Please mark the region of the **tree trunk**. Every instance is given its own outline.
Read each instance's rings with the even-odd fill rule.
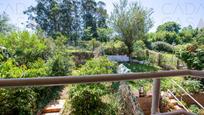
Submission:
[[[129,57],[130,62],[132,62],[132,54],[133,50],[132,46],[129,45],[128,48],[128,52],[127,56]]]

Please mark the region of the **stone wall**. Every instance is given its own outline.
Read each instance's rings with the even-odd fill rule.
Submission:
[[[86,60],[90,59],[94,57],[94,54],[90,52],[73,52],[71,53],[74,57],[73,58],[76,65],[84,64],[86,61]]]
[[[125,115],[144,115],[144,114],[141,108],[140,109],[140,105],[138,101],[138,98],[132,94],[132,93],[129,86],[127,85],[125,81],[121,82],[120,81],[119,93],[120,91],[121,97],[121,101],[123,105],[123,109],[124,107],[123,111]]]

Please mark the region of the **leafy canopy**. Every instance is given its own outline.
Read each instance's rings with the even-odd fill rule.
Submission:
[[[178,24],[175,22],[167,22],[163,24],[159,26],[158,25],[157,32],[162,31],[174,32],[179,33],[180,29],[181,29],[180,24]]]
[[[115,4],[114,3],[114,8],[112,13],[111,16],[111,21],[113,26],[115,30],[122,38],[122,39],[127,46],[128,48],[128,55],[132,55],[131,54],[133,51],[133,43],[137,40],[143,39],[145,35],[145,34],[152,26],[151,13],[152,15],[152,9],[146,9],[144,8],[136,2],[132,4],[128,4],[128,1],[126,0],[120,0],[120,2]]]
[[[0,14],[0,32],[1,34],[5,34],[9,32],[10,32],[15,29],[15,27],[8,23],[9,19],[8,15],[4,12],[5,13]]]

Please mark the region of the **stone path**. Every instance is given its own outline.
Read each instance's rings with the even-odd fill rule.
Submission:
[[[64,107],[67,96],[67,91],[66,87],[61,91],[60,96],[61,97],[57,100],[52,100],[42,111],[41,115],[61,115],[62,112]]]

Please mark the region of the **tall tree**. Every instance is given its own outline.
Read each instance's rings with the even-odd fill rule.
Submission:
[[[128,4],[128,1],[126,0],[120,0],[120,2],[115,4],[114,5],[114,9],[112,13],[111,18],[113,26],[117,33],[121,35],[122,37],[122,39],[127,46],[128,48],[128,54],[130,57],[133,51],[133,46],[134,42],[143,38],[144,38],[145,34],[149,29],[152,25],[151,17],[152,11],[151,9],[146,9],[141,6],[136,2],[132,4]]]
[[[35,6],[30,6],[24,13],[28,15],[30,20],[34,20],[37,24],[37,27],[41,28],[43,30],[50,36],[54,36],[58,33],[60,32],[61,33],[64,35],[68,36],[70,33],[72,29],[71,29],[73,18],[72,12],[73,6],[73,1],[71,0],[61,0],[63,1],[55,0],[37,0],[37,5]]]
[[[60,5],[60,13],[61,15],[59,20],[57,21],[60,23],[61,27],[62,28],[60,28],[62,32],[61,33],[65,35],[70,35],[70,34],[72,30],[73,19],[74,17],[72,13],[73,13],[74,8],[73,1],[71,0],[63,0],[61,4]]]
[[[197,34],[197,33],[196,29],[192,29],[194,28],[190,25],[187,27],[182,28],[180,32],[179,31],[179,35],[180,39],[179,39],[181,44],[184,43],[189,43],[193,41],[193,39]]]
[[[104,2],[101,1],[97,2],[96,18],[97,20],[97,36],[98,34],[97,39],[98,40],[102,42],[105,42],[109,40],[110,40],[110,36],[112,32],[110,28],[108,28],[107,23],[108,16],[107,11],[105,8],[106,4]]]
[[[51,24],[52,28],[51,32],[53,29],[54,33],[51,33],[55,35],[56,33],[60,32],[60,22],[58,21],[60,18],[60,13],[59,15],[60,11],[60,6],[57,2],[57,0],[52,0],[49,5],[51,6],[48,6],[48,10],[49,12],[48,18],[50,18],[50,19]]]
[[[82,30],[81,23],[82,19],[81,18],[80,12],[81,4],[80,0],[73,0],[73,14],[72,12],[73,17],[72,30],[71,36],[69,37],[71,37],[70,40],[74,42],[75,45],[77,45],[77,42],[81,36],[81,30],[82,32],[81,28]]]
[[[100,1],[99,2],[95,2],[95,0],[36,0],[37,4],[36,6],[31,6],[24,12],[29,16],[29,20],[33,20],[37,25],[36,27],[41,29],[46,32],[47,36],[54,36],[59,34],[57,33],[60,33],[66,36],[69,36],[70,38],[69,40],[73,43],[77,44],[77,39],[82,37],[84,41],[85,40],[91,40],[92,38],[96,38],[96,40],[98,36],[97,32],[97,28],[107,28],[107,26],[106,21],[108,16],[105,7],[105,3]],[[85,31],[88,29],[90,29],[91,36],[87,38]],[[31,23],[32,27],[34,26]]]
[[[158,25],[157,32],[159,31],[163,31],[174,32],[179,33],[180,29],[181,29],[180,24],[175,23],[177,22],[173,22],[169,21],[171,22],[167,22],[159,26]]]
[[[166,42],[170,44],[174,45],[179,43],[179,37],[177,33],[175,32],[163,31],[159,31],[158,33],[157,31],[154,37],[154,41],[161,41]]]
[[[8,23],[9,19],[8,15],[4,12],[4,14],[3,12],[0,16],[0,33],[1,33],[5,34],[11,31],[14,27],[10,24]]]
[[[106,11],[105,6],[106,4],[104,2],[100,1],[97,3],[97,12],[96,16],[97,20],[97,27],[100,28],[107,28],[107,26],[106,22],[108,17],[107,10]]]
[[[91,32],[93,36],[91,36],[96,38],[97,36],[97,30],[96,19],[96,15],[95,17],[96,13],[96,11],[97,7],[96,9],[97,4],[96,4],[95,0],[82,0],[82,9],[83,13],[82,11],[83,23],[83,28],[86,29],[89,27],[91,28]],[[89,40],[92,38],[85,38],[84,36],[84,40]]]

